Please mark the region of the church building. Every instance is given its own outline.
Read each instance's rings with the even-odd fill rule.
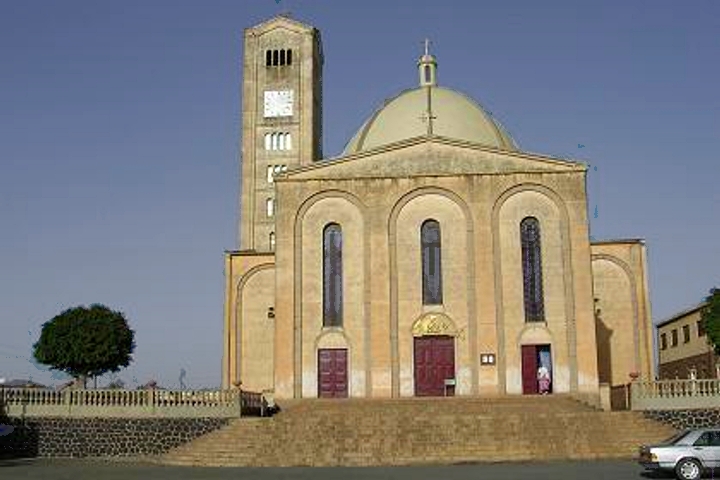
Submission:
[[[408,58],[408,88],[385,101],[362,125],[337,158],[322,157],[322,73],[324,58],[319,30],[282,15],[245,30],[242,90],[242,132],[239,249],[225,253],[225,297],[222,380],[224,389],[238,384],[250,391],[273,391],[276,399],[331,397],[490,396],[538,394],[538,371],[544,366],[551,376],[550,392],[597,396],[601,385],[624,385],[633,377],[654,378],[653,346],[645,243],[637,239],[590,241],[586,184],[587,164],[523,151],[497,121],[473,99],[440,83],[437,60],[427,49],[416,62]]]

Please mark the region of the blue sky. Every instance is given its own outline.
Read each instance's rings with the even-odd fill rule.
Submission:
[[[542,2],[280,0],[175,0],[77,1],[23,0],[0,5],[0,296],[0,376],[58,382],[30,363],[31,349],[43,323],[67,307],[98,302],[125,312],[137,336],[136,362],[119,376],[130,384],[156,379],[163,385],[177,388],[183,367],[188,388],[220,385],[223,296],[223,250],[236,248],[242,30],[284,10],[322,30],[326,60],[324,81],[325,155],[336,155],[368,115],[386,98],[416,84],[415,62],[428,36],[439,62],[439,83],[472,95],[499,119],[525,151],[575,157],[593,164],[588,179],[591,234],[597,238],[645,238],[648,245],[653,316],[656,321],[700,301],[713,285],[720,285],[720,233],[717,153],[720,149],[720,62],[720,3],[712,0],[619,2],[546,1]]]

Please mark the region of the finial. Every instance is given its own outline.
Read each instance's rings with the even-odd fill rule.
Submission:
[[[436,80],[437,62],[434,56],[430,54],[430,46],[431,42],[427,37],[424,41],[424,55],[418,60],[418,64],[420,77],[420,86],[433,86],[437,84]]]

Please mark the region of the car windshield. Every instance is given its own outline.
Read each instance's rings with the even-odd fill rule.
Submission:
[[[690,431],[686,431],[688,430],[676,434],[660,443],[662,445],[670,445],[674,444],[679,441],[687,435]]]

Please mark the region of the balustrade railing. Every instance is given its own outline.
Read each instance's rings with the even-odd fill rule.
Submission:
[[[703,408],[720,408],[720,379],[690,379],[685,380],[634,381],[630,384],[631,394],[631,406],[632,410]]]
[[[2,388],[0,392],[0,409],[8,415],[43,416],[190,416],[198,417],[205,416],[227,417],[245,415],[257,415],[263,412],[266,404],[262,394],[235,389],[212,391],[123,390],[70,390],[58,391],[28,388]]]

